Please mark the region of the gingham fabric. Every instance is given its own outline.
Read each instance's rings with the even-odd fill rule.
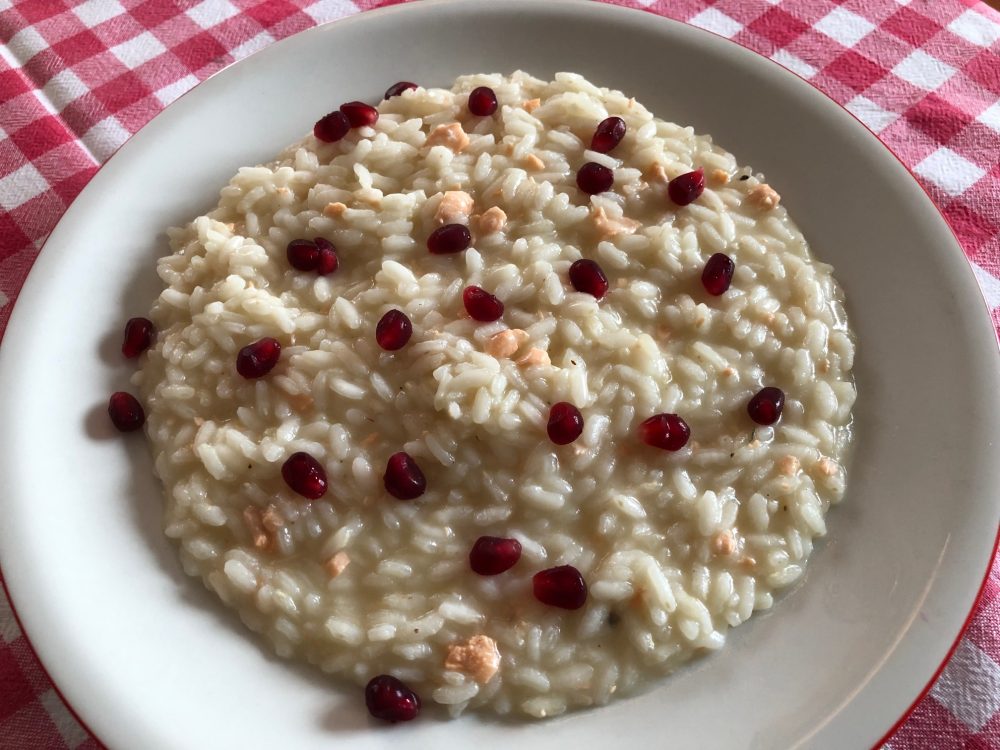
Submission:
[[[295,32],[395,0],[207,0],[203,2],[112,0],[0,0],[0,251],[0,335],[24,279],[45,237],[97,169],[124,141],[179,95],[226,65]],[[776,60],[819,87],[862,120],[914,171],[956,231],[986,296],[996,325],[1000,318],[1000,14],[973,0],[612,0],[709,29]],[[1000,569],[995,563],[970,627],[940,679],[887,744],[894,750],[1000,749]],[[92,748],[101,746],[71,715],[44,673],[0,593],[0,748]]]

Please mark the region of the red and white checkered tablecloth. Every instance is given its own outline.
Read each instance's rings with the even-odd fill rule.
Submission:
[[[226,65],[280,39],[317,24],[400,0],[17,0],[0,0],[0,257],[0,336],[26,275],[47,234],[97,169],[126,139],[182,93]],[[776,60],[819,87],[862,120],[913,170],[954,228],[980,282],[996,323],[1000,327],[1000,14],[976,0],[611,0],[704,27]],[[995,562],[968,631],[934,687],[887,744],[894,750],[1000,750],[1000,564]],[[96,748],[101,745],[76,721],[53,688],[16,623],[7,600],[0,593],[0,749]]]

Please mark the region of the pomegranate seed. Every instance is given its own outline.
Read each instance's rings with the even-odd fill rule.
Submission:
[[[670,451],[677,451],[684,447],[690,438],[690,428],[682,418],[675,414],[664,414],[656,414],[642,422],[639,429],[642,441],[648,445]]]
[[[569,273],[570,282],[576,291],[590,294],[599,300],[603,298],[609,289],[609,283],[607,277],[597,262],[586,259],[581,259],[576,261],[570,266]]]
[[[499,574],[508,570],[516,564],[520,558],[522,551],[522,547],[518,539],[487,536],[481,536],[474,544],[469,555],[471,569],[476,573],[483,576],[490,576]]]
[[[350,122],[345,114],[338,110],[328,114],[316,122],[314,126],[314,135],[318,140],[329,143],[336,142],[342,139],[349,131],[351,127]]]
[[[626,125],[623,119],[617,116],[613,116],[605,119],[598,125],[592,138],[591,146],[591,150],[603,153],[609,152],[619,144],[626,132]]]
[[[564,565],[541,571],[533,576],[533,592],[536,599],[545,604],[571,610],[579,609],[585,604],[588,592],[587,586],[581,574],[574,566]]]
[[[154,333],[154,327],[152,322],[145,318],[137,317],[128,320],[124,331],[124,338],[121,350],[123,355],[128,358],[135,358],[151,345]]]
[[[389,458],[383,479],[386,490],[394,497],[401,500],[412,500],[424,494],[426,487],[426,480],[423,473],[413,458],[407,452],[397,452]]]
[[[761,425],[771,425],[777,422],[781,415],[785,399],[783,391],[776,387],[764,387],[750,400],[747,407],[749,415],[754,422]]]
[[[410,340],[412,333],[412,325],[410,319],[401,310],[393,309],[384,314],[376,326],[376,341],[381,348],[388,351],[395,351],[403,347]]]
[[[463,251],[471,245],[472,237],[467,226],[460,224],[447,224],[433,231],[428,238],[427,243],[428,250],[433,254],[450,254]]]
[[[369,681],[365,690],[365,699],[368,710],[373,717],[394,723],[413,720],[419,714],[421,706],[420,698],[400,680],[390,675],[378,675]]]
[[[583,433],[584,419],[579,409],[571,403],[565,402],[558,402],[551,407],[547,427],[547,432],[551,441],[558,445],[565,445],[573,442]]]
[[[317,243],[311,240],[303,239],[295,239],[288,243],[286,250],[286,256],[289,263],[293,268],[302,271],[309,271],[316,270],[318,266],[320,253]]]
[[[242,348],[237,355],[236,364],[237,372],[246,379],[252,379],[264,376],[276,365],[280,357],[281,345],[275,338],[264,338]]]
[[[319,275],[324,276],[336,271],[339,265],[339,260],[334,245],[324,238],[318,237],[314,241],[318,251],[317,263],[316,269]]]
[[[706,291],[711,295],[718,296],[727,291],[730,287],[735,268],[734,261],[728,256],[722,253],[715,253],[708,259],[702,274],[702,283]]]
[[[406,81],[401,81],[394,84],[387,89],[384,96],[385,99],[389,99],[396,96],[401,95],[404,91],[418,88],[417,84]]]
[[[673,202],[680,206],[685,206],[691,203],[701,195],[705,188],[704,169],[699,167],[695,170],[681,175],[671,180],[668,184],[668,195]]]
[[[482,322],[492,322],[497,320],[503,315],[504,305],[498,298],[478,286],[468,286],[463,292],[463,302],[466,310],[473,319]]]
[[[142,406],[134,396],[126,392],[114,392],[109,400],[108,413],[114,425],[119,431],[128,432],[139,429],[145,421],[145,415]]]
[[[475,89],[471,92],[468,101],[468,107],[471,113],[477,116],[489,116],[495,113],[498,107],[498,102],[495,93],[491,88],[483,86]]]
[[[283,464],[281,470],[282,477],[288,486],[296,493],[312,500],[319,499],[326,493],[328,484],[326,472],[322,465],[312,456],[304,452],[295,452]]]
[[[610,189],[614,181],[614,175],[611,169],[595,162],[588,162],[579,169],[576,179],[579,189],[588,194],[592,195],[601,193]]]
[[[359,101],[353,101],[341,105],[340,110],[346,117],[351,127],[355,128],[374,125],[378,121],[379,113],[375,107]]]

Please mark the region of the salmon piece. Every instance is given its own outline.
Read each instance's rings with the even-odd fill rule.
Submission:
[[[347,209],[347,206],[341,202],[331,202],[324,207],[323,212],[325,215],[331,218],[338,218],[342,216]]]
[[[795,456],[787,455],[777,461],[777,466],[779,473],[788,476],[793,476],[800,470],[800,462]]]
[[[336,578],[347,568],[351,561],[349,555],[344,551],[339,551],[324,562],[324,569],[331,578]]]
[[[476,635],[461,643],[453,644],[448,646],[444,667],[448,671],[461,672],[468,675],[478,683],[485,684],[498,672],[500,663],[500,654],[495,641],[486,635]]]
[[[827,457],[823,456],[814,465],[814,470],[820,475],[828,477],[833,476],[838,473],[839,467],[836,461]]]
[[[669,178],[662,164],[656,162],[647,169],[643,176],[649,182],[660,182],[665,183],[669,182]]]
[[[466,223],[474,208],[474,200],[467,192],[459,190],[449,190],[444,193],[436,211],[434,218],[435,222],[440,225],[458,223]]]
[[[715,553],[719,555],[730,555],[736,550],[736,543],[732,531],[720,531],[712,538],[712,548]]]
[[[275,505],[269,504],[261,517],[261,521],[264,528],[269,532],[273,533],[285,525],[285,519],[283,518]]]
[[[728,172],[720,168],[716,168],[710,173],[710,177],[713,183],[717,185],[726,185],[730,180],[730,176]]]
[[[747,195],[747,201],[752,205],[763,210],[771,210],[778,206],[780,199],[780,195],[772,188],[768,185],[763,183],[756,186],[749,191]]]
[[[498,207],[493,206],[478,217],[476,222],[479,233],[483,235],[493,234],[504,229],[507,221],[507,217],[504,211]]]
[[[540,106],[541,102],[539,98],[533,98],[535,99],[526,100],[522,105],[523,109],[530,113],[532,112]]]
[[[545,168],[545,164],[536,154],[529,154],[523,158],[523,163],[526,169],[530,171],[540,171]]]
[[[485,346],[485,352],[499,359],[509,357],[515,353],[521,345],[527,341],[529,336],[523,329],[509,329],[496,333],[488,339]]]
[[[522,367],[530,367],[538,365],[547,366],[551,364],[550,358],[546,351],[532,346],[522,357],[517,360],[517,364]]]
[[[426,140],[426,146],[443,145],[455,152],[459,153],[469,145],[470,140],[460,123],[454,123],[438,125],[431,131]]]
[[[244,522],[251,536],[253,544],[256,549],[264,551],[271,547],[271,540],[264,528],[262,521],[260,509],[255,506],[249,506],[244,509],[243,516]]]
[[[593,207],[591,214],[595,228],[602,239],[607,238],[622,234],[631,235],[642,226],[640,222],[624,217],[609,217],[603,207]]]

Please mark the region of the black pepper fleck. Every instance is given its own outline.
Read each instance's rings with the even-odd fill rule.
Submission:
[[[744,181],[749,179],[749,175],[743,175],[739,177],[740,182],[741,181]]]

